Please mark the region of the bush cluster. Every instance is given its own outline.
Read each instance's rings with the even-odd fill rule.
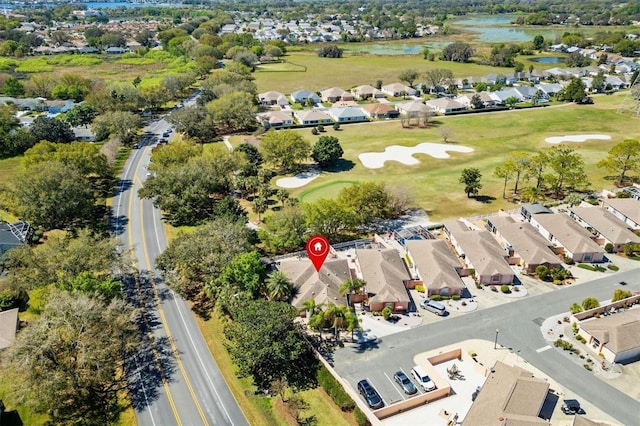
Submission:
[[[511,292],[509,286],[505,284],[502,284],[500,288],[501,292],[506,294]]]
[[[356,406],[352,398],[347,394],[342,386],[331,374],[325,367],[321,367],[318,371],[317,378],[320,385],[340,408],[342,411],[349,412],[353,411]]]
[[[424,293],[425,291],[425,289],[423,285],[416,285],[415,288],[416,291],[420,293]]]

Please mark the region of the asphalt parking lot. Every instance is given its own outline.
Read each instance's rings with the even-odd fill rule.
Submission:
[[[383,400],[386,406],[420,395],[425,393],[419,385],[411,375],[411,369],[414,364],[402,363],[392,370],[381,370],[369,371],[367,377],[351,377],[347,378],[351,386],[357,391],[357,382],[366,378],[378,392]],[[393,378],[394,373],[399,370],[403,371],[411,381],[417,389],[417,393],[411,395],[407,395]]]

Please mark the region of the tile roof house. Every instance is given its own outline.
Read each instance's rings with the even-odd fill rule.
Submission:
[[[513,270],[506,261],[508,255],[505,251],[492,236],[491,233],[485,230],[472,230],[459,220],[449,220],[444,223],[444,231],[459,255],[463,259],[465,266],[475,270],[476,278],[478,283],[488,285],[494,285],[511,284],[515,278],[515,274]]]
[[[376,103],[372,104],[363,105],[361,108],[365,114],[370,118],[374,119],[389,118],[397,118],[400,113],[395,109],[389,105],[384,103]]]
[[[509,216],[496,216],[487,217],[487,227],[496,237],[501,244],[509,253],[514,262],[522,266],[529,273],[534,273],[537,267],[543,265],[550,269],[555,268],[560,268],[562,263],[560,259],[550,248],[553,244],[540,235],[530,223],[526,222],[518,222]]]
[[[602,240],[600,245],[612,244],[614,252],[622,251],[624,245],[629,243],[636,244],[640,244],[640,237],[631,231],[625,223],[613,214],[604,208],[590,207],[575,207],[570,209],[570,216],[578,222],[582,226],[586,228],[591,228],[598,233],[598,239]]]
[[[351,278],[351,273],[347,259],[327,259],[318,273],[311,262],[308,258],[290,258],[279,261],[278,269],[283,273],[292,281],[294,289],[294,294],[291,304],[299,310],[305,302],[310,299],[314,299],[317,305],[332,303],[339,305],[346,305],[346,298],[340,294],[340,287],[343,282]]]
[[[371,311],[380,311],[387,306],[391,307],[394,312],[408,312],[410,300],[405,284],[411,278],[404,262],[395,249],[356,249],[356,262],[362,277],[366,283],[365,289],[369,297],[369,307]]]
[[[625,199],[623,198],[616,198],[612,199],[604,199],[603,206],[626,224],[633,230],[640,230],[640,201],[630,198]]]
[[[299,123],[305,125],[330,124],[333,122],[332,118],[326,112],[319,110],[313,109],[311,110],[299,110],[294,112],[294,114]]]
[[[592,235],[585,229],[567,215],[563,214],[534,214],[531,218],[530,223],[546,238],[557,247],[562,247],[566,256],[571,258],[576,262],[603,262],[605,257],[604,250],[592,239]]]
[[[306,90],[302,89],[291,93],[290,97],[293,103],[306,103],[309,98],[310,98],[317,104],[321,102],[320,97],[316,93]]]
[[[334,103],[340,101],[346,101],[353,100],[354,96],[350,93],[338,87],[331,87],[333,88],[324,89],[320,91],[320,96],[323,102]]]
[[[417,91],[411,87],[397,82],[387,85],[381,86],[381,91],[386,94],[393,97],[408,96],[417,96]]]
[[[15,339],[16,333],[18,329],[19,323],[18,314],[19,308],[12,309],[0,312],[0,350],[4,349],[8,347],[12,344]]]
[[[367,121],[367,117],[363,110],[359,107],[342,107],[338,108],[331,108],[326,111],[328,115],[332,117],[335,121],[339,123],[358,122]]]
[[[405,247],[412,261],[414,271],[422,280],[426,295],[429,297],[436,294],[441,295],[452,295],[456,294],[461,295],[466,288],[458,272],[463,268],[456,255],[452,252],[446,241],[436,239],[434,240],[406,240]]]
[[[426,105],[437,112],[444,114],[450,113],[458,111],[463,111],[467,109],[465,105],[459,102],[444,97],[442,98],[434,99],[426,101]]]
[[[289,105],[289,102],[284,94],[280,92],[274,91],[267,91],[269,92],[259,93],[258,97],[261,104],[266,106],[273,105],[284,106]]]
[[[416,100],[409,100],[411,101],[399,102],[395,104],[395,108],[400,114],[409,115],[415,115],[423,113],[429,114],[433,112],[432,108],[420,101]]]
[[[384,93],[381,91],[370,85],[362,85],[351,89],[351,93],[355,96],[356,99],[360,100],[373,99],[384,98]]]
[[[612,363],[616,362],[623,363],[635,360],[640,358],[640,309],[629,309],[604,317],[586,320],[578,322],[579,330],[579,334],[587,340],[587,347],[594,349],[596,353],[602,353],[607,360]]]
[[[258,122],[265,128],[273,128],[284,127],[293,125],[293,119],[291,114],[280,111],[270,111],[260,114],[258,114],[257,117]]]
[[[548,425],[548,422],[539,417],[550,387],[548,382],[534,377],[531,373],[519,367],[510,366],[498,361],[494,366],[465,417],[462,423],[463,426],[488,425],[516,425],[523,426]]]

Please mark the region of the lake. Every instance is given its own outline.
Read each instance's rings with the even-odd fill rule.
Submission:
[[[563,63],[565,59],[566,58],[560,57],[541,57],[537,58],[530,59],[530,61],[545,64],[556,64]]]
[[[349,53],[365,53],[375,55],[398,55],[421,54],[424,47],[427,47],[431,53],[442,51],[451,42],[426,42],[419,44],[399,43],[395,43],[367,43],[359,44],[355,43],[341,46]]]
[[[532,41],[536,35],[541,35],[549,40],[555,41],[556,37],[560,37],[564,29],[553,29],[546,27],[542,27],[538,29],[525,28],[513,26],[510,23],[515,20],[517,15],[504,14],[502,15],[479,15],[470,17],[466,17],[452,22],[452,27],[456,27],[479,34],[475,37],[480,41],[489,43],[516,42],[521,42]]]

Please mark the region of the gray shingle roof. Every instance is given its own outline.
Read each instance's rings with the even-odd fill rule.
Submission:
[[[366,283],[366,291],[375,295],[370,298],[371,302],[398,302],[409,301],[409,297],[403,281],[411,279],[404,262],[395,249],[356,249],[356,256],[363,278]]]
[[[625,223],[616,217],[610,212],[604,208],[586,207],[576,207],[569,210],[614,244],[640,243],[640,237],[630,231]]]
[[[451,250],[446,241],[442,240],[407,240],[405,245],[415,264],[426,289],[440,290],[444,288],[457,289],[464,289],[465,286],[457,272],[462,266],[457,257]]]

